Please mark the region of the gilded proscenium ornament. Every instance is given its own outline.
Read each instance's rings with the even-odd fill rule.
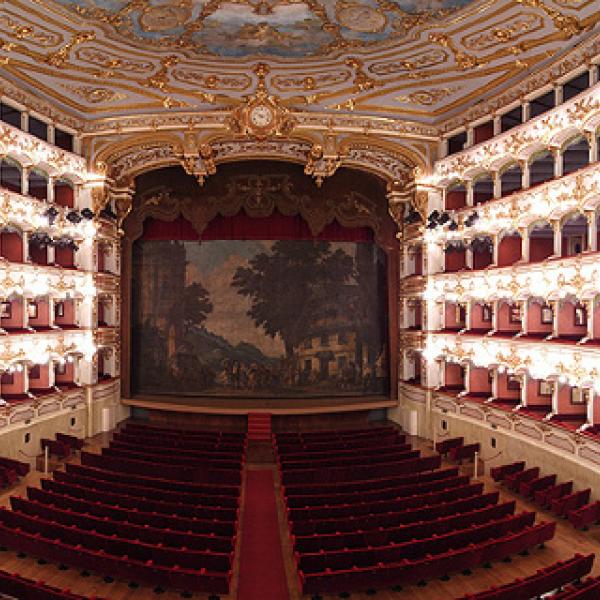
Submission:
[[[341,165],[346,154],[338,145],[337,137],[333,133],[328,133],[324,135],[322,144],[314,144],[311,149],[308,155],[304,171],[308,175],[314,177],[316,182],[317,186],[321,186],[324,178],[332,176]]]
[[[216,167],[213,150],[210,144],[203,143],[199,143],[197,134],[193,131],[187,131],[184,135],[182,162],[184,169],[188,174],[196,177],[200,185],[203,185],[206,177],[216,173]]]
[[[252,136],[259,140],[264,140],[271,136],[289,136],[296,125],[296,121],[289,110],[282,105],[279,97],[268,93],[266,82],[266,78],[270,70],[269,66],[265,63],[258,63],[253,70],[258,79],[255,93],[246,97],[243,105],[234,109],[228,119],[228,127],[232,133],[244,136]]]

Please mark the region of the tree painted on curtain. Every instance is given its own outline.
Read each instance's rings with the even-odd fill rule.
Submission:
[[[134,392],[141,394],[229,395],[275,397],[317,396],[334,394],[353,395],[387,393],[389,388],[387,326],[386,256],[375,244],[298,241],[220,241],[188,242],[147,240],[134,244],[133,275],[132,363]]]

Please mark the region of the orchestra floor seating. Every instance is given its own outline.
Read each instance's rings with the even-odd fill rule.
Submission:
[[[561,588],[573,582],[577,582],[591,571],[594,558],[593,553],[586,556],[577,554],[570,559],[556,563],[537,572],[527,577],[517,579],[505,585],[494,587],[478,593],[466,595],[456,600],[512,600],[536,598]]]
[[[30,468],[28,463],[5,457],[0,457],[0,487],[5,488],[15,483],[20,477],[24,476],[29,472]]]
[[[42,479],[40,488],[27,486],[27,497],[10,497],[11,509],[0,508],[0,545],[52,562],[71,566],[101,575],[109,581],[113,578],[183,591],[226,595],[229,591],[239,516],[240,487],[246,449],[246,437],[244,433],[196,432],[127,424],[101,454],[81,452],[81,464],[67,464],[65,471],[55,471],[53,479]],[[51,598],[73,597],[47,595]]]
[[[566,518],[577,528],[583,529],[588,527],[592,524],[600,521],[600,502],[590,502],[591,488],[588,488],[573,492],[573,481],[558,483],[556,474],[542,475],[538,466],[526,469],[523,461],[492,468],[490,474],[495,481],[505,484],[510,490],[532,500],[541,507],[549,509],[558,517]]]
[[[281,487],[301,590],[305,594],[336,594],[369,589],[378,589],[424,581],[489,563],[532,548],[553,538],[556,523],[552,522],[535,523],[535,512],[515,513],[515,502],[499,502],[499,493],[485,493],[483,485],[459,474],[458,468],[441,468],[441,457],[437,454],[427,457],[406,449],[406,437],[393,429],[382,427],[362,430],[275,434],[273,445],[281,480]],[[456,459],[466,458],[474,445],[468,445],[469,453],[456,453]],[[465,447],[461,441],[448,451]]]

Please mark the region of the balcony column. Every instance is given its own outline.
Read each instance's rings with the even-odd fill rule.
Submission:
[[[498,369],[496,368],[491,368],[490,370],[492,374],[491,391],[491,395],[492,399],[497,397],[498,389]]]
[[[555,106],[558,106],[563,103],[563,86],[559,84],[555,84],[554,89],[554,98]]]
[[[47,299],[48,299],[49,322],[49,324],[50,328],[54,327],[55,317],[55,309],[54,311],[55,304],[55,299],[52,295],[48,295]]]
[[[55,376],[54,361],[50,359],[47,365],[48,367],[48,387],[52,388],[55,384]]]
[[[527,405],[527,394],[529,381],[530,377],[526,371],[521,377],[521,384],[520,405],[526,407]]]
[[[56,256],[55,247],[51,245],[46,246],[47,258],[47,262],[50,266],[51,265],[55,264],[55,258]]]
[[[53,176],[49,176],[47,182],[47,202],[50,203],[54,203],[55,198],[54,187],[55,180]]]
[[[474,190],[473,181],[468,179],[465,183],[466,193],[466,206],[471,208],[474,204]]]
[[[599,160],[598,143],[598,139],[594,131],[586,131],[585,136],[587,140],[589,149],[589,163],[592,164]]]
[[[586,336],[589,340],[594,338],[594,325],[595,317],[594,313],[595,305],[595,300],[592,298],[585,301],[586,310],[587,312],[586,316],[587,320],[587,331]]]
[[[555,380],[553,385],[552,402],[552,414],[559,414],[559,388],[561,384],[558,380]]]
[[[21,130],[25,132],[29,132],[29,115],[26,111],[22,111],[21,114]]]
[[[492,331],[497,331],[498,325],[498,315],[499,301],[496,299],[491,303],[492,307]]]
[[[563,156],[560,147],[553,146],[549,148],[549,149],[553,157],[554,173],[554,177],[558,178],[562,177],[563,173]]]
[[[554,232],[553,239],[553,257],[561,257],[562,253],[562,231],[561,224],[560,220],[552,220],[551,223]]]
[[[500,244],[499,235],[497,234],[492,234],[493,253],[492,254],[492,266],[497,266],[498,264],[499,252],[499,242]]]
[[[520,302],[521,318],[521,335],[526,335],[528,332],[528,318],[529,300],[525,299]]]
[[[593,387],[590,389],[589,400],[586,405],[586,425],[594,425],[594,412],[595,392]]]
[[[493,115],[493,135],[496,136],[500,134],[501,132],[501,116],[497,115]]]
[[[554,338],[558,337],[559,333],[559,318],[560,300],[553,300],[548,302],[552,308],[553,312],[552,336]]]
[[[470,330],[472,327],[472,301],[468,300],[465,304],[465,325],[464,325],[466,330]]]
[[[526,100],[522,100],[521,108],[522,110],[522,121],[523,123],[527,122],[530,118],[530,105],[529,101]]]
[[[493,189],[493,195],[494,199],[499,199],[502,195],[500,171],[492,171]]]
[[[30,263],[31,261],[29,254],[29,233],[23,230],[22,229],[21,233],[23,253],[23,263]]]
[[[592,210],[584,212],[587,220],[587,244],[586,249],[590,252],[595,252],[598,250],[597,237],[597,231],[596,220],[597,222],[596,212]]]
[[[472,366],[470,362],[466,362],[464,366],[464,395],[468,394],[470,391],[470,378],[471,370]]]
[[[589,81],[590,87],[598,83],[598,76],[599,74],[598,69],[598,65],[589,62],[588,67],[589,77]]]
[[[441,311],[440,309],[441,317],[441,325],[439,329],[445,329],[446,325],[446,313],[447,309],[446,302],[447,301],[443,300],[439,303],[441,306]]]
[[[473,146],[474,144],[474,130],[473,126],[467,124],[466,129],[466,139],[465,148],[469,148]]]
[[[521,239],[521,252],[522,256],[519,262],[524,263],[530,263],[530,248],[529,229],[526,227],[522,227],[518,229]]]
[[[465,264],[468,269],[471,270],[473,269],[473,251],[470,245],[465,247]]]
[[[530,186],[530,163],[526,160],[518,160],[521,170],[522,174],[522,178],[521,185],[522,189],[528,189]]]
[[[47,140],[49,144],[55,145],[55,127],[53,124],[49,123],[47,125]]]
[[[448,137],[443,137],[439,144],[439,148],[440,158],[444,158],[448,156],[449,148]]]

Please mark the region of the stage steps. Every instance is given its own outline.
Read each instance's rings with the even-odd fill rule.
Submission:
[[[267,413],[248,413],[248,441],[271,441],[272,436],[271,425],[271,414]]]

